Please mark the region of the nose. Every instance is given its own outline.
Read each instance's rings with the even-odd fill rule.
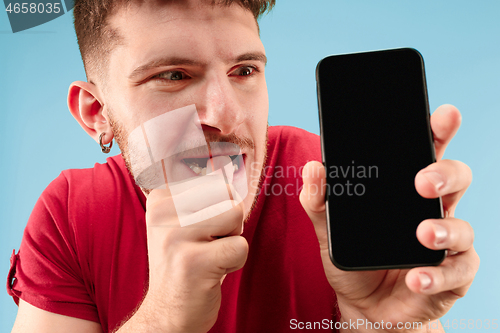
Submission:
[[[244,120],[244,113],[237,96],[237,92],[231,83],[229,77],[224,74],[215,74],[207,77],[204,86],[199,96],[200,98],[197,104],[198,113],[201,123],[204,128],[208,127],[219,130],[221,134],[225,135],[233,133]]]

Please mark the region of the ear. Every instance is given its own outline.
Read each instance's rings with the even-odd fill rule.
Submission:
[[[99,89],[92,83],[80,81],[75,81],[70,85],[68,93],[68,108],[73,116],[84,130],[97,142],[99,142],[99,136],[102,132],[106,132],[102,139],[104,145],[108,144],[113,140],[113,135],[108,116],[104,110],[104,104],[101,98]]]

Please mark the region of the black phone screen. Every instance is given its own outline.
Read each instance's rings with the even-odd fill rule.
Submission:
[[[327,214],[331,259],[337,267],[348,270],[398,268],[438,264],[444,259],[445,251],[430,250],[421,245],[416,237],[417,226],[425,219],[442,217],[441,199],[426,199],[420,196],[415,189],[414,180],[417,173],[435,161],[432,133],[430,126],[426,84],[422,57],[418,51],[407,48],[326,57],[317,65],[317,76],[323,161],[327,176]]]

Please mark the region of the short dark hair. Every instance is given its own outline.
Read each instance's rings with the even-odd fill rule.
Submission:
[[[105,79],[110,52],[121,42],[123,38],[116,29],[111,28],[106,20],[114,11],[123,6],[136,2],[142,3],[145,0],[74,0],[74,24],[79,47],[88,80],[91,81],[91,76],[95,76],[101,79]],[[270,11],[275,4],[275,0],[209,0],[210,5],[229,6],[235,3],[252,12],[256,20],[267,11]],[[172,0],[163,0],[166,2],[172,2]]]

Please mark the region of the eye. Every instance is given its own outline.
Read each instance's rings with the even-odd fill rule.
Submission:
[[[164,72],[154,76],[152,78],[157,79],[155,78],[162,79],[172,81],[177,81],[187,79],[188,77],[184,72],[178,71],[167,71],[169,72]]]
[[[251,76],[257,70],[255,67],[251,66],[242,66],[233,71],[230,75],[233,76]]]

